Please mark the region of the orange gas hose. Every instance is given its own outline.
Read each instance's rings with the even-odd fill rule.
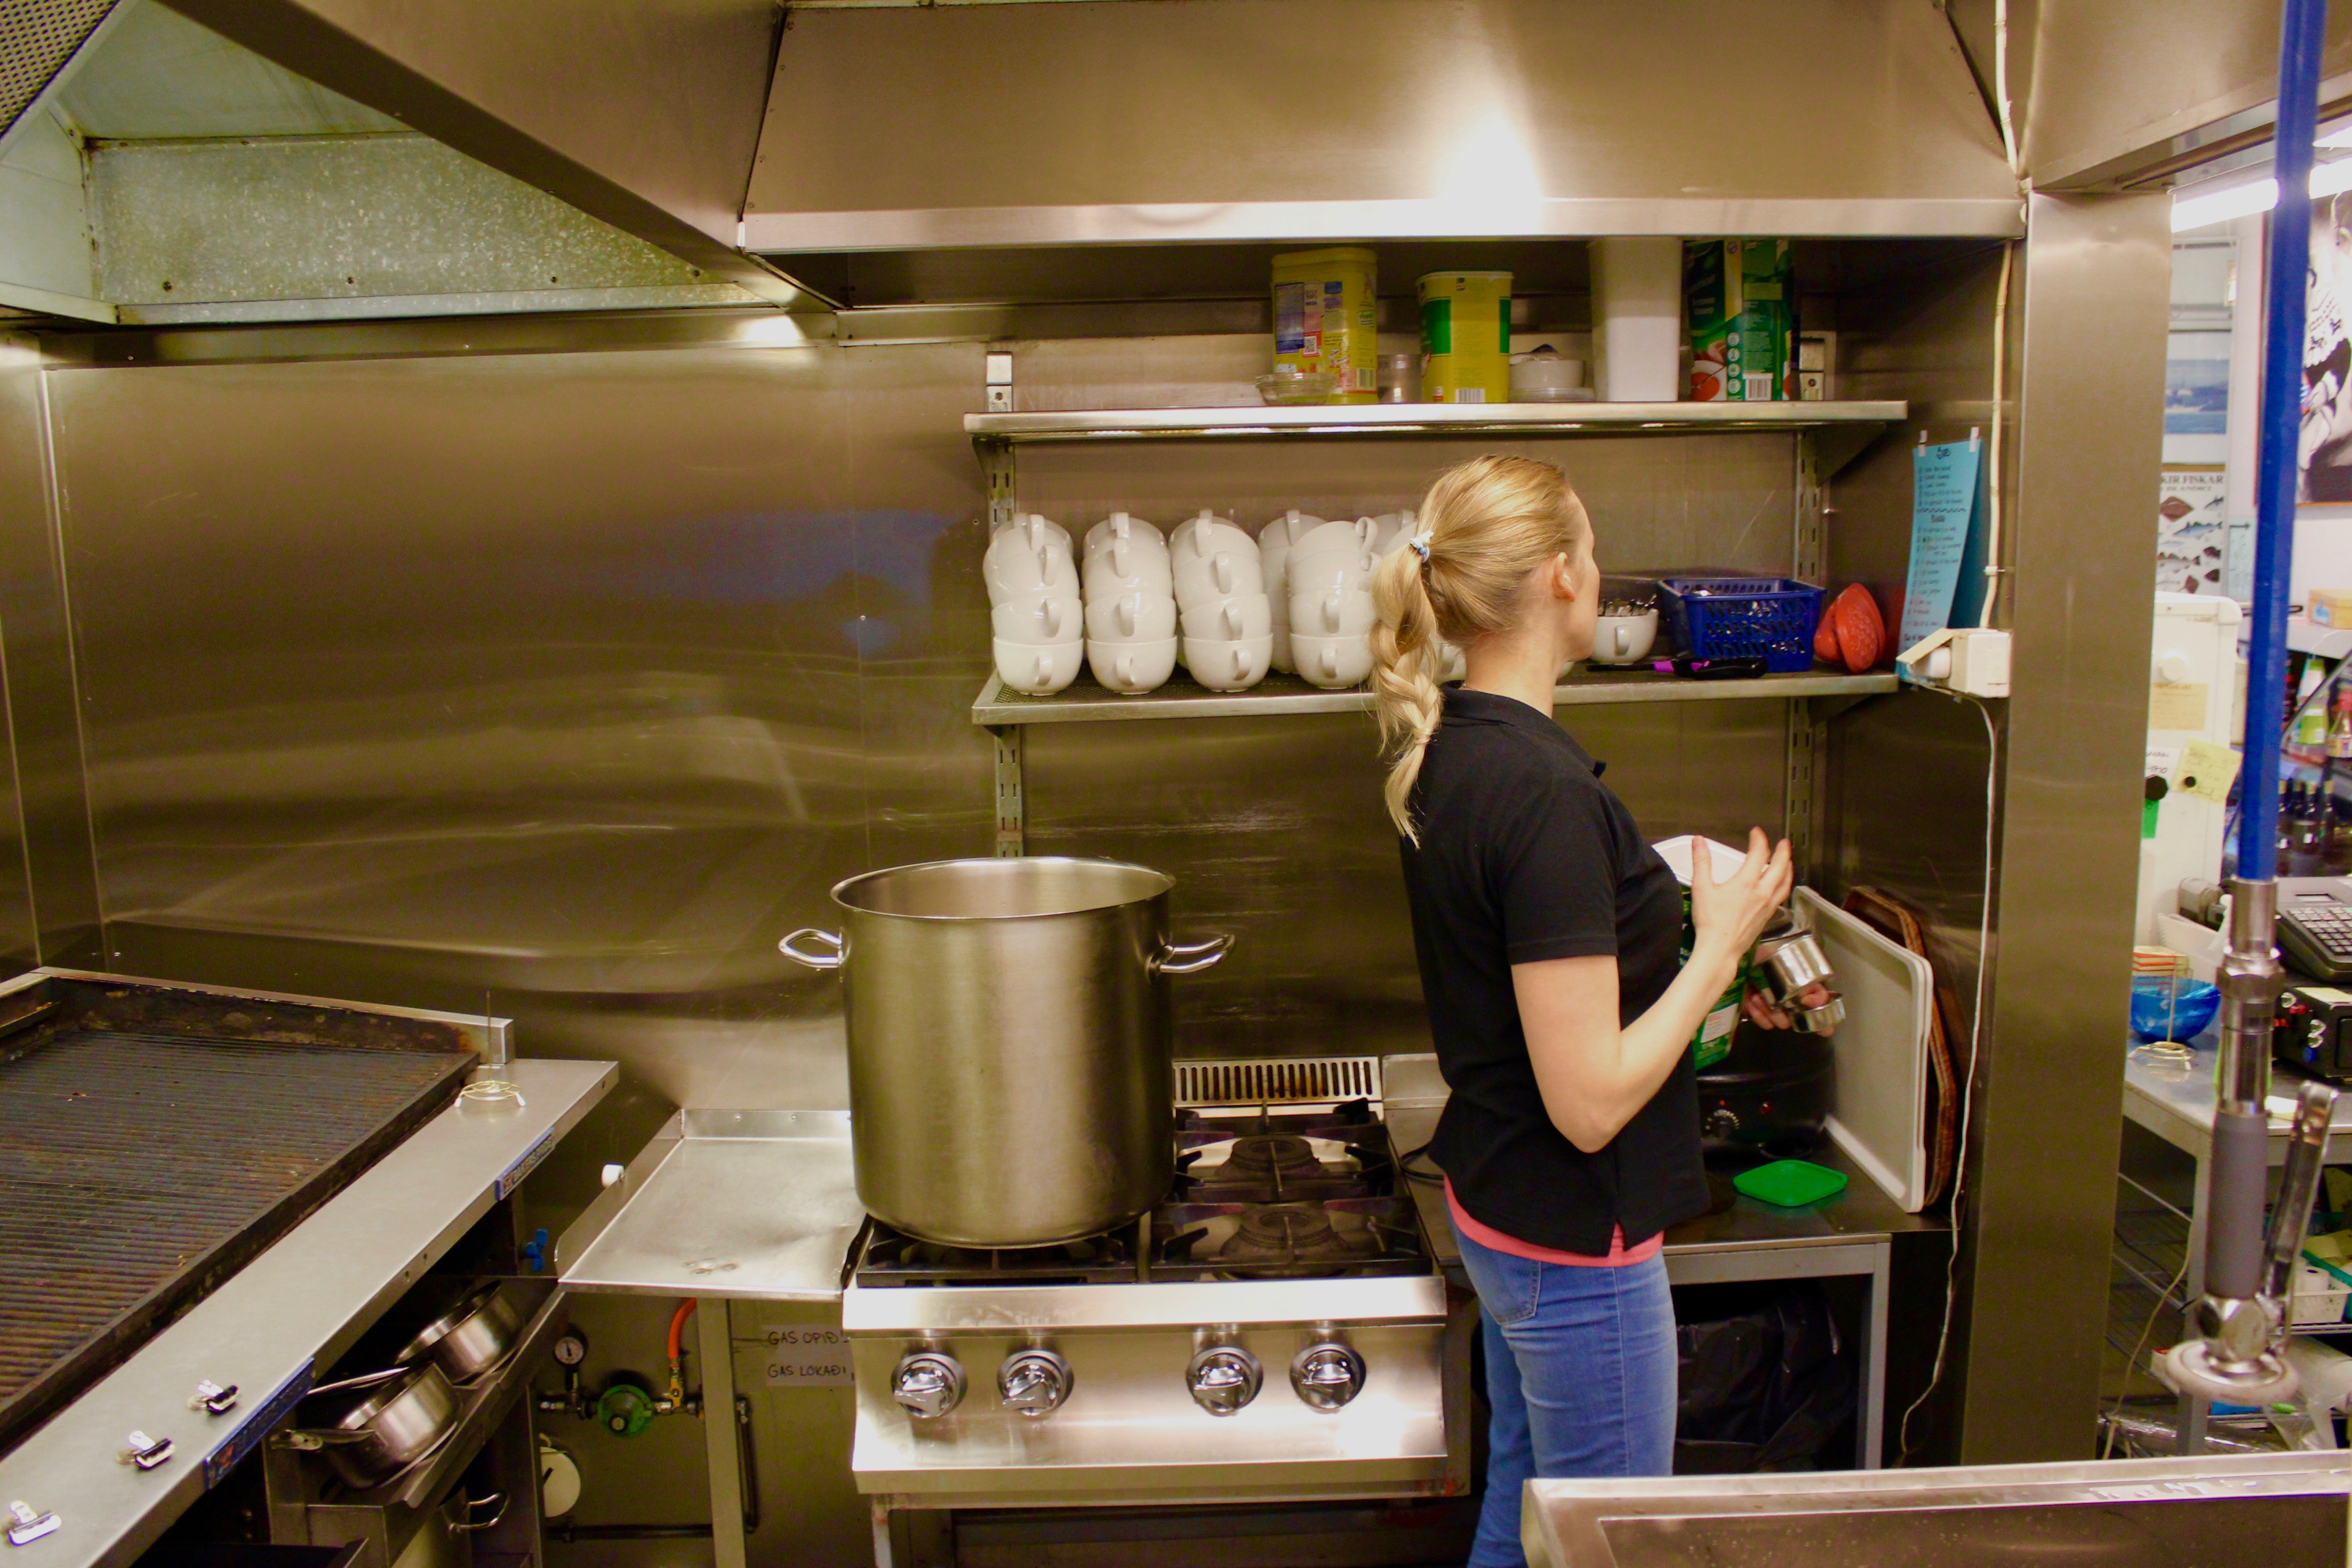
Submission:
[[[688,1318],[695,1312],[697,1306],[696,1299],[686,1299],[679,1303],[670,1321],[667,1335],[667,1359],[674,1368],[682,1359],[681,1337],[684,1325]]]

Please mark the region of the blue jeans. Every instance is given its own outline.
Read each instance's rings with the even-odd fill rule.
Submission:
[[[1634,1266],[1612,1268],[1549,1264],[1497,1252],[1457,1233],[1464,1262],[1479,1298],[1491,1418],[1486,1491],[1469,1568],[1518,1568],[1526,1563],[1520,1532],[1521,1497],[1528,1478],[1630,1478],[1670,1475],[1676,1414],[1677,1350],[1672,1302],[1663,1255]]]

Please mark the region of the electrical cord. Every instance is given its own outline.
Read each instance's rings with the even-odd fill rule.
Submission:
[[[1946,1297],[1934,1364],[1927,1384],[1906,1410],[1899,1423],[1897,1468],[1906,1464],[1911,1455],[1910,1425],[1915,1415],[1937,1390],[1945,1373],[1957,1298],[1970,1114],[1983,1028],[1987,971],[1990,963],[1999,767],[1999,736],[1990,709],[1982,700],[1970,695],[1960,699],[1976,704],[1985,726],[1989,748],[1985,805],[1986,818],[1981,912],[1969,1056],[1962,1082],[1951,1199],[1951,1253],[1948,1263]]]
[[[2173,1292],[2181,1287],[2189,1268],[2189,1256],[2185,1247],[2181,1265],[2159,1294],[2126,1361],[2125,1383],[2110,1410],[2108,1426],[2101,1455],[2102,1459],[2112,1458],[2118,1421],[2128,1394],[2129,1375],[2136,1369],[2151,1336],[2157,1321]]]

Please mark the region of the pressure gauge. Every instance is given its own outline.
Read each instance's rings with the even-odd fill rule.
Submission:
[[[568,1367],[576,1367],[584,1361],[588,1347],[584,1336],[575,1330],[568,1330],[553,1344],[552,1352],[558,1363]]]

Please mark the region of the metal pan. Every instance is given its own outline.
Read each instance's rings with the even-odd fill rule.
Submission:
[[[518,1343],[524,1322],[520,1307],[492,1279],[467,1292],[458,1302],[419,1331],[394,1359],[404,1365],[428,1359],[439,1367],[454,1384],[466,1384],[484,1375],[502,1363]]]
[[[289,1435],[294,1446],[320,1450],[338,1474],[353,1489],[364,1490],[385,1483],[433,1453],[455,1428],[458,1408],[457,1392],[438,1364],[428,1361],[328,1385],[310,1395],[350,1392],[360,1385],[373,1384],[322,1426],[298,1427]]]

